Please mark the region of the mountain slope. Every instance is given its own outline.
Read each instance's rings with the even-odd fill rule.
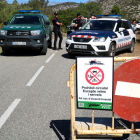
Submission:
[[[128,18],[132,20],[133,19],[140,19],[140,0],[95,0],[93,1],[101,5],[103,10],[104,14],[108,14],[110,13],[113,6],[115,5],[119,6],[121,10],[123,15],[125,15],[122,17]]]
[[[60,10],[65,10],[71,8],[75,8],[79,6],[79,3],[71,2],[64,2],[66,3],[62,3],[54,5],[50,5],[49,7],[50,7],[54,10],[52,11],[56,11],[56,12]]]

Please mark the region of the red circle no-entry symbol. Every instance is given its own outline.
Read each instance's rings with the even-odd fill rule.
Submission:
[[[123,95],[123,92],[118,95],[116,95],[117,83],[119,81],[127,83],[127,82],[129,83],[136,84],[140,84],[140,58],[135,58],[137,59],[134,59],[124,62],[122,65],[115,69],[114,76],[114,88],[113,105],[113,110],[115,114],[116,114],[123,119],[132,122],[140,122],[140,99],[138,95],[140,94],[139,92],[135,93],[138,97],[134,96],[132,96],[133,94],[133,90],[131,96],[127,95]],[[124,89],[128,92],[128,89]]]
[[[104,79],[104,74],[103,70],[98,67],[93,67],[89,68],[86,72],[85,77],[87,82],[92,85],[99,85],[101,82],[102,84],[102,82]]]

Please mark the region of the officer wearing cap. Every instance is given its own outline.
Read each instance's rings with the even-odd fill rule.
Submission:
[[[96,19],[96,16],[92,14],[91,13],[91,17],[90,20],[95,19]]]
[[[56,44],[58,36],[59,36],[60,40],[59,41],[59,49],[63,49],[61,48],[62,38],[63,40],[62,35],[60,31],[60,26],[62,26],[62,24],[60,20],[58,18],[58,13],[56,12],[55,11],[54,16],[55,16],[52,21],[53,25],[54,37],[54,50],[58,49],[56,48]]]
[[[80,17],[80,13],[77,13],[77,20],[75,22],[75,31],[79,30],[79,27],[82,27],[81,18]]]

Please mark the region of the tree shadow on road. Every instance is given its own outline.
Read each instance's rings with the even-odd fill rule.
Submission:
[[[70,55],[68,53],[64,54],[61,56],[67,59],[76,59],[77,56],[87,57],[88,56],[92,57],[96,57],[96,56],[91,54],[92,55],[86,54],[88,55],[84,54],[78,54]],[[99,56],[97,56],[97,57],[98,57]]]
[[[52,120],[50,124],[50,129],[51,127],[57,136],[59,140],[69,140],[70,138],[70,128],[71,130],[70,120]],[[120,118],[115,118],[115,128],[117,129],[121,128],[119,129],[131,129],[131,122],[126,121]],[[100,124],[104,125],[109,126],[111,127],[112,125],[112,118],[103,118],[95,117],[94,119],[94,123]],[[124,140],[128,139],[129,135],[130,134],[126,134],[124,135],[123,136],[123,137],[114,138],[112,137],[104,137],[100,138],[94,137],[94,139],[98,139],[103,140],[101,139],[114,140]],[[91,118],[87,117],[76,117],[76,121],[78,122],[82,122],[87,123],[87,124],[92,122]],[[135,123],[135,129],[139,129],[140,127],[140,123],[138,122],[139,123]],[[139,138],[140,136],[140,135],[136,134]]]
[[[123,50],[115,53],[117,54],[114,56],[118,56],[122,54],[122,55],[128,53],[129,53],[129,51],[125,50]],[[130,53],[130,54],[131,54],[132,53]]]
[[[29,49],[25,50],[24,49],[22,50],[11,50],[9,54],[5,56],[8,57],[19,57],[30,56],[28,57],[36,56],[40,55],[38,51],[39,50],[27,50]],[[3,56],[4,56],[3,53],[3,51],[0,55]]]
[[[62,54],[62,58],[63,57],[67,59],[75,59],[75,56],[70,56],[67,52],[66,54]]]

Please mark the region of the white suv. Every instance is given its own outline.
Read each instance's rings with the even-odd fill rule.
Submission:
[[[88,22],[78,31],[76,31],[70,34],[69,35],[66,41],[66,49],[69,55],[78,54],[76,53],[85,54],[90,54],[99,55],[106,56],[104,55],[111,56],[115,56],[116,52],[124,50],[128,50],[132,53],[134,50],[135,46],[136,36],[132,29],[131,24],[128,20],[123,19],[109,18],[98,18],[100,19],[95,19]]]

